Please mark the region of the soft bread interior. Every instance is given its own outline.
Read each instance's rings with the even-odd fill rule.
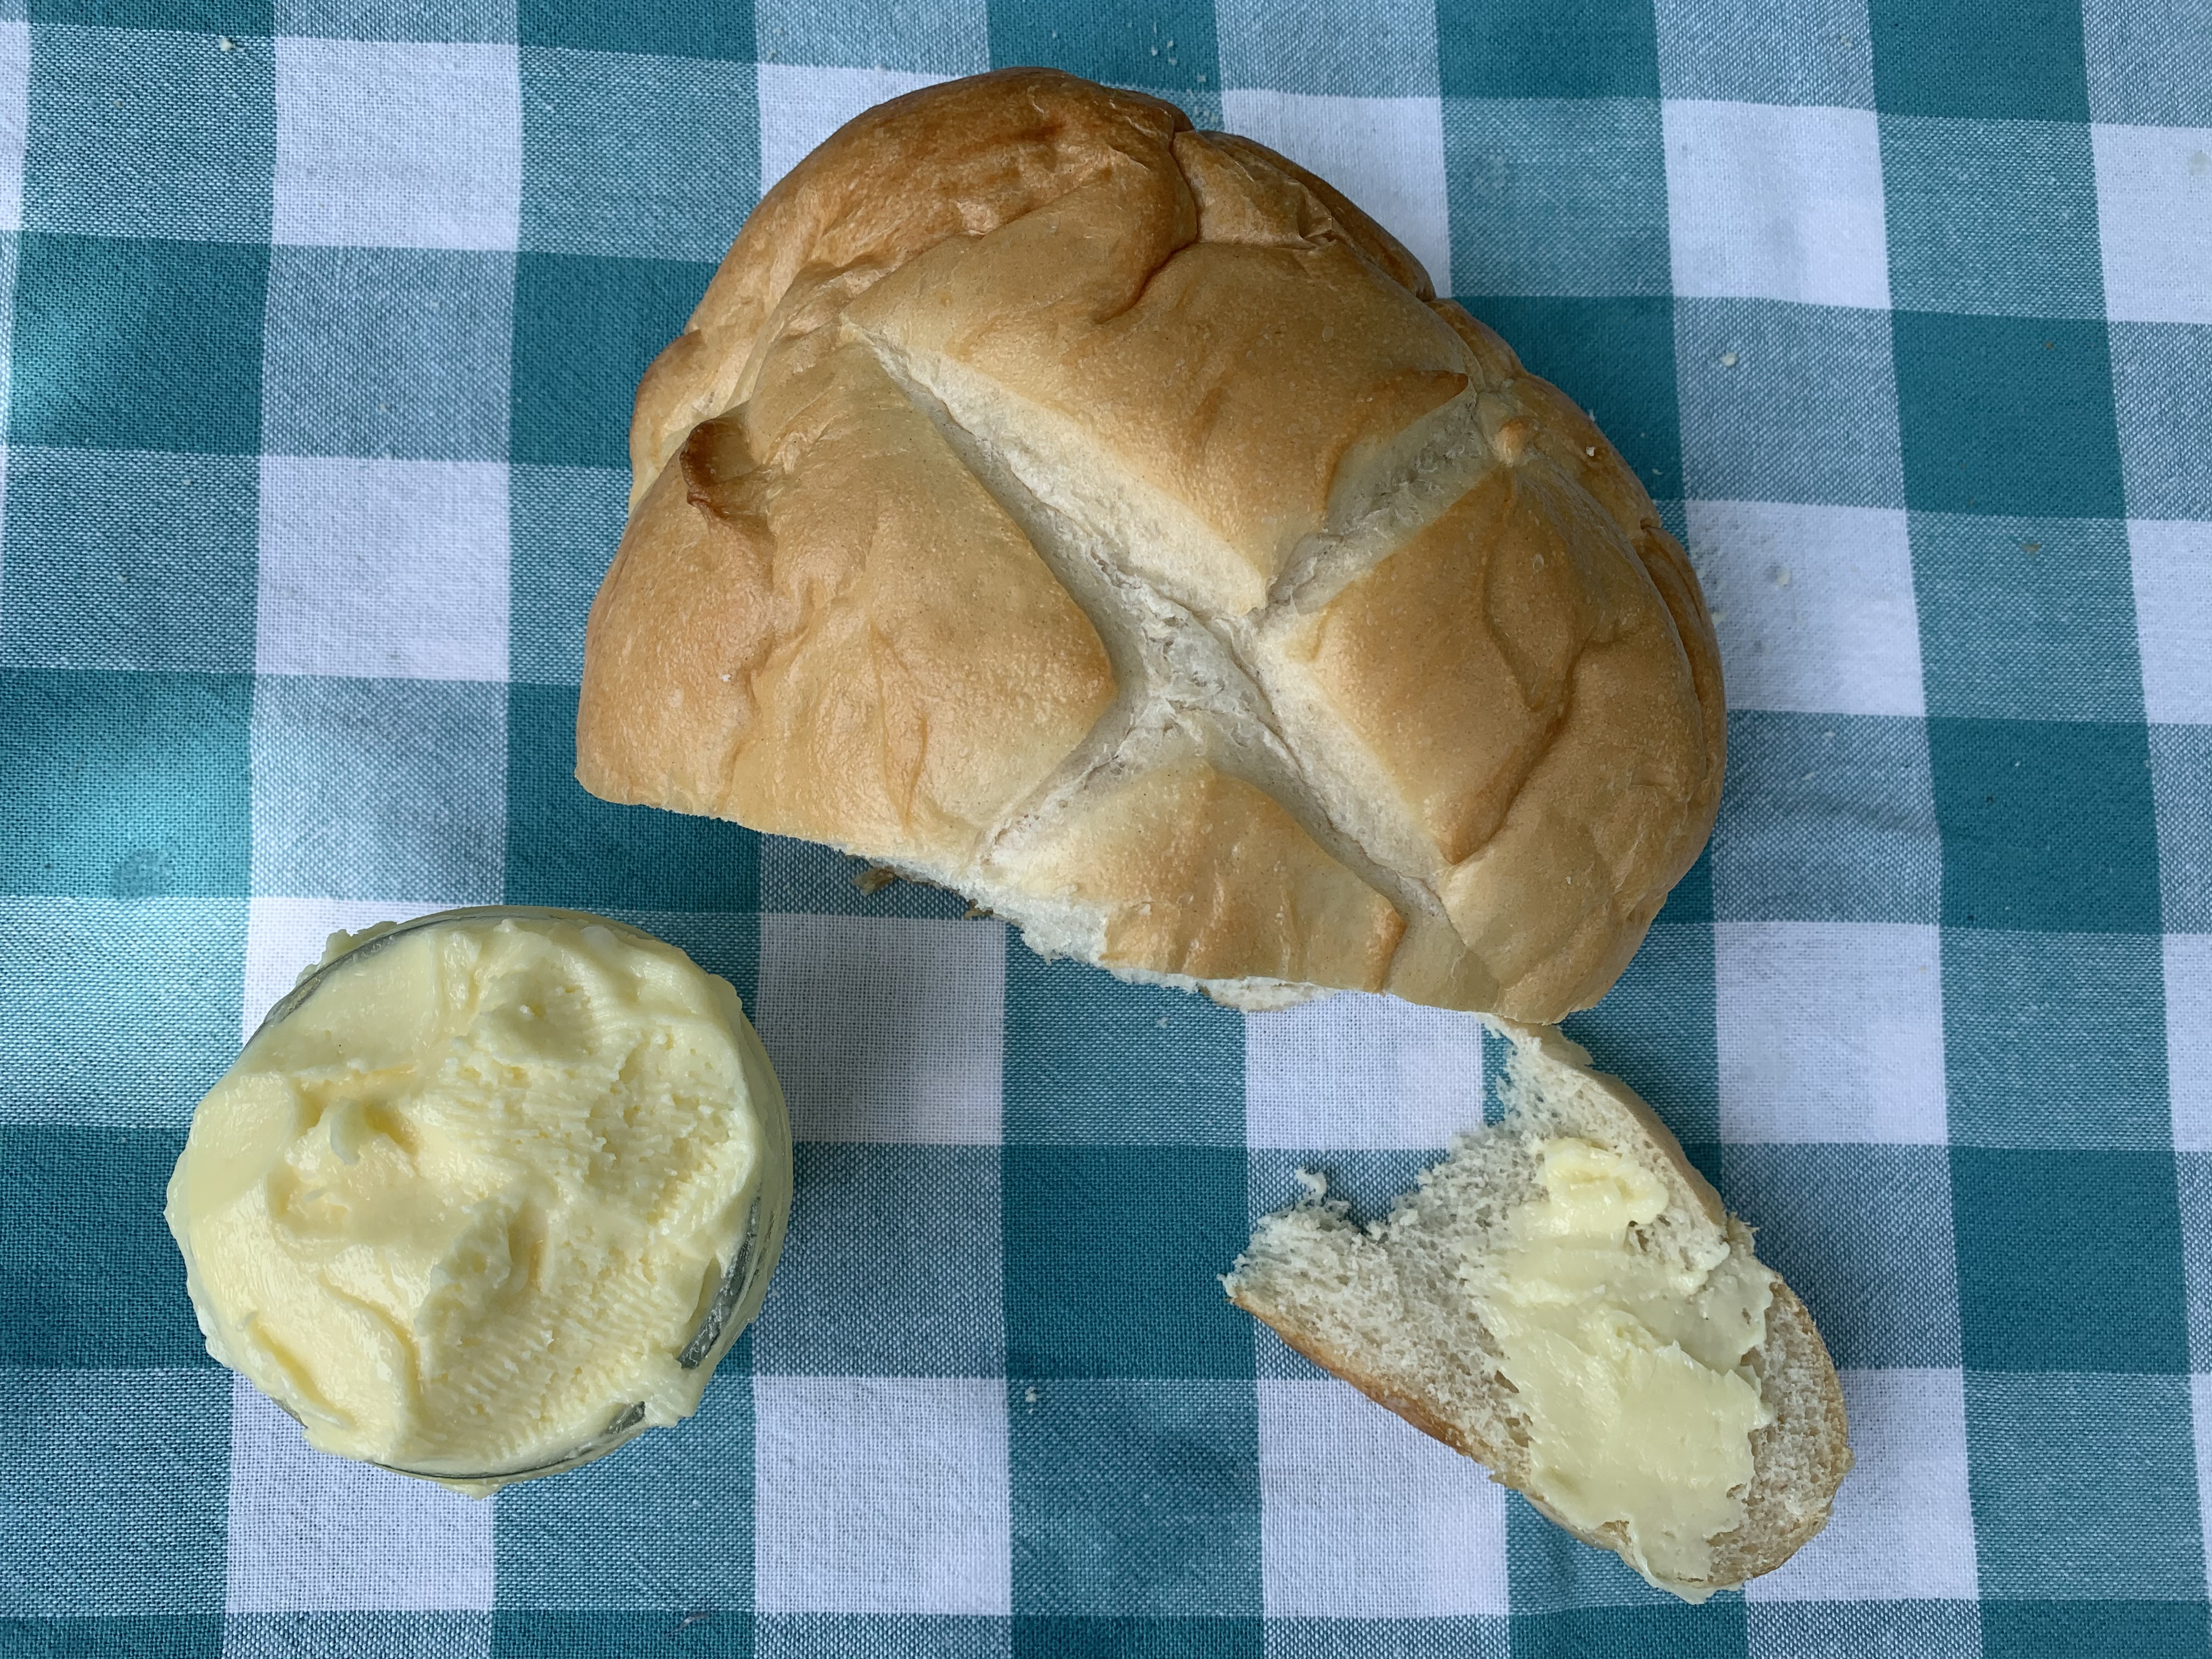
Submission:
[[[1492,1026],[1515,1044],[1502,1089],[1509,1109],[1504,1121],[1465,1134],[1382,1221],[1363,1228],[1311,1178],[1314,1192],[1291,1208],[1263,1218],[1224,1285],[1232,1300],[1273,1327],[1288,1344],[1419,1428],[1485,1465],[1495,1478],[1552,1514],[1530,1464],[1528,1422],[1501,1370],[1501,1354],[1462,1280],[1462,1263],[1492,1252],[1505,1217],[1534,1189],[1533,1146],[1550,1136],[1572,1135],[1617,1150],[1662,1180],[1672,1195],[1654,1249],[1724,1243],[1750,1257],[1753,1237],[1687,1161],[1672,1134],[1623,1083],[1589,1070],[1586,1054],[1553,1030]],[[1803,1304],[1776,1277],[1763,1341],[1750,1360],[1773,1420],[1752,1436],[1755,1476],[1744,1495],[1742,1526],[1715,1540],[1707,1577],[1661,1585],[1692,1601],[1777,1567],[1826,1524],[1835,1491],[1850,1466],[1842,1397],[1832,1363]],[[1590,1544],[1624,1553],[1625,1535],[1613,1526],[1581,1534]]]

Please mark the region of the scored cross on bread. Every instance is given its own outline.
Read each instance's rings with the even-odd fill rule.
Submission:
[[[817,841],[969,896],[1049,952],[1260,1007],[1340,987],[1549,1021],[1603,994],[1711,830],[1723,771],[1723,713],[1717,644],[1693,574],[1643,488],[1584,414],[1433,285],[1405,248],[1326,184],[1249,140],[1195,131],[1172,105],[1048,70],[1017,70],[927,88],[864,112],[763,198],[690,321],[639,388],[631,523],[592,611],[580,708],[577,776],[590,791]]]

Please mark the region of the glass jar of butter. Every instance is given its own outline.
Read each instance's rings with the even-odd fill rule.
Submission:
[[[333,938],[324,957],[270,1012],[199,1108],[169,1188],[167,1212],[210,1355],[252,1380],[322,1449],[482,1496],[508,1482],[566,1471],[696,1410],[713,1369],[761,1307],[789,1214],[792,1158],[787,1114],[774,1071],[732,989],[674,947],[623,922],[580,913],[507,905],[449,911]]]

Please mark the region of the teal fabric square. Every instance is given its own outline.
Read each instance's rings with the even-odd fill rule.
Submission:
[[[264,443],[270,453],[283,454],[496,461],[507,457],[514,261],[512,254],[453,250],[279,246],[270,249],[263,392]]]
[[[2203,1642],[2204,1567],[2188,1379],[2184,1376],[1985,1375],[1969,1370],[1965,1380],[1966,1427],[1981,1586],[1986,1607],[2009,1600],[2130,1599],[2192,1601]]]
[[[1268,1659],[1510,1659],[1510,1621],[1504,1617],[1433,1616],[1402,1619],[1273,1619],[1267,1629]]]
[[[11,443],[254,455],[260,447],[259,397],[266,247],[25,233],[16,286],[9,436]]]
[[[655,356],[679,333],[712,275],[711,266],[687,263],[526,252],[517,260],[513,366],[512,460],[519,462],[627,469],[629,421],[638,380]]]
[[[1910,521],[1927,707],[1934,715],[2140,722],[2143,717],[2142,672],[2136,650],[2134,578],[2125,524],[2114,520],[1915,513]]]
[[[628,514],[629,475],[612,469],[518,465],[510,471],[510,677],[516,681],[574,688],[580,683],[586,621],[591,603],[619,544]]]
[[[0,662],[56,669],[140,669],[251,672],[254,661],[258,546],[258,471],[252,459],[237,457],[16,447],[8,453],[3,542],[0,542]]]
[[[993,0],[988,8],[990,60],[993,66],[1049,65],[1111,84],[1143,88],[1176,100],[1194,89],[1218,94],[1219,77],[1213,8],[1208,0],[1126,0],[1122,4],[1091,7],[1045,7],[1018,0]]]
[[[0,896],[0,1121],[155,1127],[182,1132],[195,1102],[227,1068],[238,1050],[246,906],[243,900],[23,898]]]
[[[742,1345],[722,1363],[696,1415],[675,1427],[651,1430],[616,1455],[550,1480],[520,1483],[501,1493],[495,1514],[496,1593],[502,1623],[507,1608],[623,1611],[653,1613],[659,1655],[726,1651],[711,1644],[748,1616],[752,1602],[754,1410],[750,1380]],[[695,1610],[719,1616],[696,1622],[722,1626],[687,1642],[672,1639],[678,1620]]]
[[[1070,961],[1045,961],[1010,938],[1006,960],[1004,1094],[1005,1137],[1009,1145],[1171,1145],[1239,1148],[1243,1145],[1243,1017],[1182,991],[1126,984],[1096,969]]]
[[[759,195],[759,106],[752,64],[531,46],[520,52],[524,130],[524,179],[520,231],[524,248],[553,252],[720,262]]]
[[[281,34],[343,40],[443,42],[511,42],[518,39],[519,20],[516,0],[276,0],[276,31]]]
[[[253,718],[254,891],[462,905],[497,902],[501,895],[504,698],[501,686],[466,682],[264,677],[258,683]]]
[[[1302,9],[1297,26],[1290,26],[1280,7],[1269,0],[1216,0],[1215,13],[1224,86],[1346,98],[1437,97],[1439,89],[1437,10],[1424,0],[1327,0]]]
[[[2193,0],[2084,0],[2081,10],[2089,101],[2094,118],[2100,122],[2187,126],[2212,125],[2212,13]]]
[[[1942,865],[1925,726],[1917,720],[1737,709],[1729,714],[1727,774],[1711,847],[1715,915],[1723,921],[1936,922],[1941,915]]]
[[[2096,1146],[2160,1149],[2171,1145],[2160,941],[2155,934],[2042,933],[1965,928],[1946,932],[1942,964],[1946,1061],[1949,1077],[1949,1134],[1954,1144],[2021,1147]]]
[[[1751,1659],[1925,1659],[1939,1655],[1953,1659],[1978,1659],[1982,1653],[1979,1603],[1960,1601],[1747,1601],[1745,1609]]]
[[[2212,727],[2163,725],[2148,727],[2151,770],[2157,807],[2160,866],[2165,925],[2172,932],[2212,933]]]
[[[750,1613],[724,1609],[501,1608],[489,1615],[488,1643],[469,1644],[491,1659],[660,1659],[672,1655],[697,1656],[699,1659],[750,1659],[757,1651]],[[352,1659],[356,1649],[334,1649],[327,1659]],[[423,1651],[419,1659],[443,1659],[449,1647]],[[293,1659],[292,1647],[277,1650]],[[304,1659],[325,1659],[315,1652]]]
[[[728,981],[738,994],[749,1018],[755,1011],[758,957],[758,916],[751,911],[669,910],[611,906],[602,912],[657,936],[683,950],[700,967]]]
[[[2125,510],[2112,409],[2112,383],[2106,327],[2100,321],[2045,320],[1899,311],[1893,318],[1907,504],[1918,510],[2095,518],[2124,516]]]
[[[1675,351],[1680,404],[1683,494],[1692,498],[1897,507],[1905,499],[1890,321],[1887,313],[1753,300],[1685,297],[1674,301]]]
[[[0,669],[0,892],[132,898],[163,895],[242,895],[247,891],[251,842],[248,760],[252,680],[242,676]]]
[[[1553,382],[1589,412],[1653,495],[1664,501],[1684,494],[1675,349],[1674,302],[1667,299],[1520,297],[1484,295],[1463,299],[1468,310],[1504,336],[1529,370]]]
[[[586,793],[574,778],[576,693],[569,688],[516,684],[507,687],[505,901],[597,910],[623,908],[746,912],[757,908],[757,836],[735,823],[649,807],[608,803]]]
[[[99,1617],[66,1616],[46,1620],[0,1618],[0,1650],[31,1659],[220,1659],[226,1648],[226,1620],[220,1613],[145,1617]]]
[[[0,1170],[9,1193],[0,1216],[0,1364],[40,1367],[54,1371],[155,1371],[212,1367],[186,1294],[184,1266],[162,1217],[167,1181],[185,1141],[182,1127],[167,1132],[57,1124],[0,1124]],[[27,1444],[0,1459],[0,1482],[21,1468],[33,1449]],[[205,1468],[166,1464],[185,1486]],[[20,1517],[17,1506],[0,1502],[0,1527]],[[14,1565],[13,1552],[0,1550],[0,1573]],[[132,1611],[130,1606],[93,1608],[77,1601],[78,1611]],[[182,1088],[198,1080],[188,1073],[175,1080]]]
[[[1869,0],[1875,47],[1875,77],[1878,106],[1886,112],[1919,115],[2086,121],[2089,116],[2083,54],[2081,14],[2077,0],[2016,0],[1996,8],[1972,0]]]
[[[1354,1218],[1363,1224],[1387,1218],[1395,1199],[1413,1188],[1421,1171],[1445,1157],[1445,1147],[1372,1149],[1253,1147],[1249,1155],[1247,1214],[1250,1224],[1308,1195],[1298,1177],[1303,1171],[1319,1171],[1328,1177],[1329,1198],[1349,1201]],[[1486,1068],[1492,1063],[1490,1050],[1510,1047],[1503,1042],[1486,1043]]]
[[[1711,872],[1711,850],[1710,842],[1690,868],[1668,893],[1655,921],[1667,924],[1710,922],[1714,919]]]
[[[2042,1152],[1954,1146],[1950,1152],[1965,1367],[1968,1370],[1970,1443],[1973,1439],[1975,1372],[2186,1373],[2189,1359],[2185,1280],[2172,1155],[2168,1152],[2073,1149]],[[2085,1433],[2083,1455],[2096,1443]]]
[[[167,30],[238,37],[270,36],[273,24],[271,0],[27,0],[17,15],[27,15],[35,25],[73,24],[85,27]]]
[[[1256,1398],[1249,1383],[1125,1380],[1079,1382],[1056,1376],[1027,1379],[1017,1358],[1007,1389],[1016,1651],[1042,1651],[1036,1630],[1021,1631],[1024,1616],[1251,1617],[1255,1635],[1261,1597]],[[1071,1627],[1065,1633],[1095,1651],[1148,1651],[1145,1646],[1100,1649],[1097,1636]]]
[[[66,233],[264,242],[270,234],[274,169],[275,119],[274,56],[266,40],[225,50],[214,33],[177,33],[177,27],[106,28],[42,24],[36,31],[30,78],[23,181],[23,223],[33,229]]]
[[[1472,97],[1455,94],[1447,73],[1443,120],[1451,222],[1453,283],[1463,295],[1587,297],[1668,295],[1671,283],[1671,258],[1660,108],[1656,98]]]
[[[1670,1604],[1617,1607],[1586,1607],[1512,1615],[1511,1651],[1516,1659],[1584,1659],[1592,1655],[1635,1654],[1640,1659],[1741,1659],[1747,1652],[1743,1602],[1730,1596],[1693,1608],[1669,1599]],[[1586,1550],[1589,1547],[1567,1540],[1573,1547]]]
[[[743,64],[754,58],[753,9],[749,6],[689,4],[680,0],[520,0],[520,38],[523,45],[726,59]]]
[[[1668,98],[1871,109],[1874,105],[1873,52],[1865,0],[1796,0],[1781,6],[1761,0],[1656,0],[1657,56],[1661,83]]]
[[[1959,1285],[1954,1245],[1949,1164],[1942,1146],[1853,1145],[1729,1145],[1720,1151],[1717,1184],[1729,1207],[1757,1230],[1759,1256],[1781,1275],[1812,1311],[1837,1364],[1844,1368],[1956,1367],[1961,1364]]]
[[[758,1659],[848,1659],[848,1656],[865,1655],[870,1659],[1010,1659],[1012,1650],[1012,1621],[1007,1619],[980,1616],[861,1613],[764,1614],[757,1620],[753,1651]]]
[[[1234,1619],[1212,1617],[1151,1618],[1130,1617],[1016,1617],[1012,1626],[1013,1659],[1262,1659],[1273,1652],[1267,1642],[1267,1629],[1258,1618]]]
[[[1660,90],[1652,6],[1635,0],[1534,0],[1521,6],[1440,5],[1437,9],[1437,51],[1443,91],[1448,98],[1541,99],[1656,99]]]
[[[966,899],[951,890],[896,879],[869,890],[861,882],[872,867],[866,860],[848,856],[824,845],[765,835],[761,838],[760,902],[763,913],[782,915],[854,915],[945,920],[963,920],[969,908]]]
[[[1719,1140],[1713,939],[1710,924],[1655,924],[1626,972],[1596,1006],[1569,1016],[1562,1024],[1568,1035],[1603,1057],[1604,1068],[1626,1079],[1683,1141],[1705,1147]]]
[[[1583,1640],[1594,1652],[1677,1652],[1679,1641],[1711,1638],[1714,1623],[1735,1630],[1735,1652],[1743,1651],[1743,1617],[1725,1620],[1725,1601],[1710,1601],[1694,1613],[1663,1590],[1656,1590],[1612,1551],[1601,1551],[1548,1521],[1516,1492],[1506,1494],[1506,1566],[1513,1603],[1513,1653],[1529,1652],[1584,1652],[1572,1643]],[[1692,1625],[1649,1624],[1642,1616],[1663,1610],[1686,1614]]]
[[[2212,519],[2212,449],[2196,437],[2212,428],[2212,326],[2114,322],[2109,325],[2113,392],[2129,515],[2139,519]]]
[[[2030,317],[2101,318],[2104,310],[2095,168],[2087,126],[2057,121],[1914,117],[1889,113],[1880,123],[1893,303],[1905,309]]]
[[[2076,1659],[2077,1656],[2097,1652],[2185,1656],[2191,1659],[2208,1652],[2205,1605],[2200,1600],[2010,1600],[1985,1601],[1982,1606],[1982,1654],[1984,1659]]]
[[[1942,827],[1944,861],[1942,919],[1948,927],[2073,933],[2158,932],[2160,898],[2154,812],[2145,728],[2139,725],[1931,718],[1928,724],[1937,817]]]
[[[952,77],[981,72],[991,67],[986,8],[974,0],[857,0],[831,9],[811,3],[806,0],[757,0],[752,10],[761,64],[889,69]]]
[[[1001,1297],[1000,1167],[995,1146],[800,1143],[796,1148],[795,1193],[788,1237],[754,1338],[756,1370],[764,1374],[906,1376],[993,1376],[1006,1372]]]
[[[1058,1378],[1249,1378],[1253,1362],[1248,1317],[1229,1304],[1218,1281],[1246,1244],[1246,1156],[1242,1149],[1008,1146],[1002,1149],[1001,1202],[1006,1364],[1012,1375]]]
[[[220,1612],[223,1605],[228,1454],[228,1373],[139,1370],[94,1372],[43,1370],[0,1372],[10,1403],[0,1461],[0,1608],[10,1614],[137,1615]]]

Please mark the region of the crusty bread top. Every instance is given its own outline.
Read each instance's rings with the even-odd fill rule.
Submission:
[[[691,319],[639,388],[632,521],[591,614],[578,732],[580,780],[592,791],[817,840],[952,887],[1026,928],[1032,943],[1139,977],[1261,999],[1305,985],[1390,990],[1413,1000],[1549,1020],[1603,994],[1711,830],[1721,778],[1723,722],[1717,651],[1694,577],[1639,483],[1582,412],[1431,285],[1407,251],[1328,185],[1247,139],[1195,131],[1173,106],[1047,70],[1007,70],[913,93],[848,123],[766,194]]]
[[[1525,1419],[1501,1374],[1502,1357],[1460,1277],[1461,1267],[1535,1185],[1534,1144],[1551,1135],[1576,1135],[1617,1150],[1661,1178],[1670,1195],[1661,1228],[1717,1241],[1748,1257],[1753,1243],[1648,1106],[1617,1079],[1589,1070],[1587,1054],[1554,1030],[1516,1030],[1505,1083],[1506,1121],[1463,1136],[1380,1224],[1358,1227],[1344,1204],[1316,1194],[1262,1220],[1224,1285],[1232,1300],[1274,1328],[1288,1344],[1424,1431],[1476,1460],[1558,1521],[1533,1470]],[[1839,1381],[1817,1329],[1798,1297],[1774,1277],[1763,1343],[1748,1358],[1774,1420],[1752,1435],[1754,1474],[1741,1527],[1715,1540],[1710,1572],[1702,1580],[1661,1585],[1692,1601],[1778,1567],[1826,1524],[1835,1491],[1851,1465]],[[1613,1523],[1578,1537],[1627,1556],[1626,1529]]]

